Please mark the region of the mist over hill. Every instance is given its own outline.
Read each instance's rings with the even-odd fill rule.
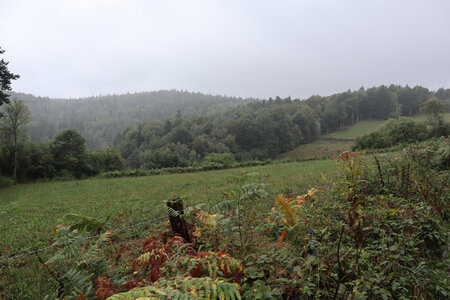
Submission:
[[[30,137],[33,142],[50,142],[56,133],[68,127],[73,127],[79,130],[86,139],[87,146],[92,149],[97,149],[109,146],[116,135],[127,127],[136,125],[144,121],[162,120],[174,116],[206,115],[222,111],[228,108],[246,104],[255,100],[232,97],[173,90],[162,90],[150,92],[130,93],[118,95],[106,95],[83,98],[65,99],[59,99],[35,96],[28,94],[12,92],[10,97],[24,100],[31,111],[31,122],[29,126]]]
[[[284,121],[294,124],[291,120],[299,108],[307,106],[309,110],[303,110],[301,119],[314,118],[306,122],[299,122],[298,127],[305,132],[301,135],[307,139],[299,138],[289,144],[303,143],[315,135],[304,128],[308,124],[318,122],[318,133],[328,133],[356,123],[361,120],[380,119],[402,116],[410,116],[419,113],[422,105],[431,97],[438,97],[446,106],[446,110],[450,112],[450,89],[441,89],[433,91],[421,86],[414,87],[394,85],[382,86],[343,92],[323,97],[315,94],[307,99],[280,98],[270,99],[241,98],[173,90],[163,90],[150,92],[130,93],[118,95],[106,95],[83,98],[65,99],[54,99],[46,97],[39,97],[22,93],[11,93],[12,98],[23,99],[31,111],[31,120],[29,127],[30,139],[36,143],[51,141],[56,134],[65,128],[72,127],[78,129],[85,138],[89,149],[99,149],[120,144],[130,128],[134,128],[139,132],[151,122],[177,119],[176,124],[184,128],[193,132],[190,124],[197,123],[191,117],[206,116],[210,123],[219,128],[225,127],[226,134],[233,132],[238,141],[240,135],[254,127],[260,130],[247,135],[241,142],[245,144],[259,136],[259,142],[269,137],[268,130],[260,132],[261,128],[268,125],[268,121],[257,121],[260,112],[290,103],[295,105],[287,105],[283,114],[277,108],[270,114],[280,114],[274,119],[279,119],[286,114],[291,116]],[[201,130],[195,134],[209,136],[209,131]],[[242,118],[241,126],[230,126]],[[141,146],[142,142],[138,138],[135,147]],[[163,139],[163,146],[170,142]],[[218,121],[219,116],[224,117],[223,121]],[[159,133],[159,138],[165,134]],[[267,149],[255,142],[261,148]],[[142,133],[138,136],[149,135]],[[293,131],[299,132],[298,128]]]

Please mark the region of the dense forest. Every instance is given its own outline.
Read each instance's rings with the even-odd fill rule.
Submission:
[[[409,116],[417,114],[430,97],[437,97],[444,105],[444,110],[449,110],[450,90],[439,89],[436,93],[419,86],[413,88],[392,85],[389,87],[383,86],[335,94],[327,97],[313,96],[303,101],[298,99],[280,98],[256,101],[213,115],[199,117],[175,118],[157,122],[144,122],[134,127],[129,127],[115,138],[114,144],[126,160],[126,166],[133,168],[145,168],[181,166],[201,162],[207,154],[232,152],[238,160],[261,159],[271,158],[293,149],[299,145],[310,142],[322,133],[328,133],[339,130],[363,120],[397,118],[401,116]],[[166,165],[155,163],[165,157]]]
[[[266,100],[234,98],[175,91],[167,91],[67,100],[59,99],[38,98],[28,95],[13,93],[11,103],[4,107],[5,117],[1,119],[2,143],[0,150],[0,169],[2,174],[17,179],[30,179],[74,176],[78,178],[126,168],[154,169],[195,166],[209,162],[223,163],[221,159],[243,161],[270,159],[312,141],[320,135],[339,130],[363,120],[397,118],[417,114],[432,97],[439,104],[441,113],[450,110],[450,89],[440,89],[434,92],[419,86],[413,88],[391,85],[340,93],[325,97],[313,96],[305,100],[278,97]],[[388,139],[389,134],[376,133],[364,139],[361,145],[355,148],[376,148],[396,145],[403,138],[412,139],[395,133]],[[414,141],[448,134],[448,126],[444,124],[442,128],[431,132],[422,124]],[[210,156],[216,154],[226,155],[218,160]],[[410,127],[404,122],[395,128]],[[15,128],[19,120],[23,128]],[[29,131],[32,142],[27,140]]]
[[[34,143],[48,142],[60,131],[69,127],[77,128],[85,138],[88,148],[99,149],[111,145],[114,137],[128,126],[132,126],[148,120],[160,120],[177,115],[187,116],[192,115],[204,115],[221,111],[229,107],[245,104],[253,100],[222,96],[216,96],[184,91],[164,90],[152,92],[131,93],[119,95],[107,95],[83,98],[65,99],[53,99],[46,97],[38,97],[27,94],[10,92],[12,98],[23,99],[31,111],[31,122],[28,127],[31,139]]]
[[[224,113],[215,115],[185,118],[176,118],[163,121],[145,122],[136,127],[129,128],[115,139],[115,144],[126,161],[128,167],[135,168],[171,167],[201,162],[209,153],[233,153],[238,160],[265,159],[290,150],[299,145],[310,141],[320,134],[320,126],[316,119],[312,110],[300,102],[294,102],[285,100],[271,102],[267,101],[257,102],[229,110]],[[166,165],[161,165],[161,157],[165,157]]]
[[[172,90],[166,91],[147,92],[118,95],[108,95],[75,99],[54,99],[19,93],[11,93],[11,98],[23,99],[31,112],[31,121],[28,127],[31,139],[34,143],[49,142],[57,132],[69,127],[78,129],[86,140],[87,147],[91,149],[98,149],[111,146],[117,134],[122,134],[127,127],[137,126],[145,121],[163,120],[167,118],[206,115],[224,112],[233,107],[242,106],[252,103],[250,107],[256,109],[286,102],[297,102],[301,100],[282,99],[278,98],[266,100],[246,99],[181,91]],[[446,110],[449,111],[450,89],[440,89],[434,92],[420,86],[414,88],[392,85],[388,87],[383,86],[339,93],[324,97],[316,95],[301,102],[309,106],[314,112],[313,116],[320,122],[321,132],[330,132],[338,130],[345,126],[352,125],[360,120],[373,119],[385,119],[400,115],[407,116],[416,115],[426,100],[433,96],[446,103]]]

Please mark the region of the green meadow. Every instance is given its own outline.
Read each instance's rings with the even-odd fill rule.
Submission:
[[[324,158],[331,157],[350,150],[354,140],[359,136],[373,132],[383,125],[382,124],[387,121],[379,120],[371,120],[367,121],[362,121],[352,126],[350,126],[342,130],[327,135],[323,135],[318,139],[310,143],[302,145],[291,151],[284,153],[277,157],[279,159],[289,159],[296,160],[301,159]],[[425,114],[409,117],[416,122],[425,122],[427,117]],[[450,113],[443,114],[444,121],[450,122]]]
[[[75,181],[22,184],[0,190],[0,254],[4,257],[31,250],[37,247],[47,246],[53,235],[54,228],[65,214],[74,213],[92,217],[108,218],[115,227],[120,227],[140,221],[161,216],[166,200],[175,195],[183,196],[187,206],[200,203],[214,203],[221,200],[224,193],[234,187],[232,179],[245,172],[256,173],[254,180],[264,181],[268,192],[273,193],[299,190],[317,186],[319,181],[325,177],[330,177],[335,169],[335,162],[330,160],[318,160],[316,161],[272,164],[264,166],[241,169],[233,169],[193,173],[110,179],[100,179],[94,178],[85,180]]]
[[[379,120],[369,120],[367,121],[362,121],[341,131],[336,132],[329,135],[328,136],[333,138],[342,139],[353,139],[361,135],[367,134],[372,132],[378,129],[385,121]]]
[[[280,159],[290,159],[294,160],[301,159],[306,159],[331,157],[339,154],[350,149],[353,142],[352,140],[341,140],[329,138],[323,138],[315,140],[311,143],[300,146],[293,150],[283,154],[278,157]]]

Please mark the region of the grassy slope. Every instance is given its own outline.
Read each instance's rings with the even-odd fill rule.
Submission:
[[[116,227],[155,217],[164,209],[164,201],[174,194],[187,196],[187,205],[205,202],[218,202],[222,197],[222,193],[231,189],[230,176],[236,176],[242,173],[243,168],[196,173],[165,175],[134,178],[102,179],[92,179],[77,181],[42,183],[20,185],[0,190],[0,256],[4,256],[19,252],[31,247],[47,245],[53,230],[59,219],[66,213],[76,213],[93,217],[103,217],[110,216],[114,218],[122,212],[124,223],[117,223]],[[249,172],[256,172],[265,177],[268,182],[267,190],[272,193],[297,190],[317,186],[317,182],[322,175],[331,174],[335,168],[335,162],[327,160],[297,163],[275,164],[259,167],[245,168]]]
[[[378,129],[385,121],[381,120],[372,120],[370,121],[362,121],[341,131],[336,132],[328,135],[325,135],[313,142],[308,144],[302,145],[291,151],[283,154],[278,157],[278,159],[304,159],[320,157],[329,157],[350,149],[354,139],[361,135],[370,133]],[[411,117],[414,121],[422,122],[426,120],[426,115],[422,114]],[[450,122],[450,113],[444,114],[444,119],[446,122]]]
[[[349,150],[353,142],[354,141],[348,140],[349,141],[326,139],[318,139],[313,142],[308,144],[302,145],[291,151],[285,153],[279,156],[278,159],[305,159],[321,157],[329,157],[343,152]]]
[[[378,129],[384,121],[382,120],[372,120],[368,121],[362,121],[353,126],[351,126],[341,131],[336,132],[329,135],[330,137],[335,138],[346,138],[353,139],[361,135],[370,133]]]
[[[302,145],[291,151],[283,154],[278,157],[280,159],[304,159],[322,157],[329,157],[350,149],[353,142],[353,139],[360,135],[375,131],[384,121],[377,120],[373,121],[362,121],[341,131],[336,132],[328,135],[324,135],[320,138],[308,144]]]

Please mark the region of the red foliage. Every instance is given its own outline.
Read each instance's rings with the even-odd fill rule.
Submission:
[[[116,286],[110,283],[108,279],[108,276],[99,276],[96,282],[97,286],[97,290],[96,295],[98,299],[103,300],[112,295],[117,291]]]
[[[140,283],[135,280],[131,280],[127,282],[126,282],[119,287],[118,291],[116,291],[116,293],[120,291],[120,292],[125,291],[127,291],[140,286],[139,284]]]
[[[81,300],[86,299],[86,297],[83,291],[77,298],[77,300]]]
[[[141,277],[138,279],[144,280],[147,282],[156,282],[161,276],[161,266],[174,254],[176,249],[183,246],[187,246],[187,253],[195,253],[195,251],[189,244],[185,243],[183,238],[179,236],[175,236],[167,240],[168,234],[161,233],[156,236],[152,236],[145,240],[142,247],[144,252],[152,254],[146,260],[137,258],[133,261],[132,266],[133,270],[138,271]]]
[[[208,263],[201,260],[213,255],[217,255],[217,267],[222,272],[223,277],[233,279],[236,283],[240,284],[244,269],[241,263],[237,259],[234,263],[232,256],[224,252],[196,252],[191,246],[191,244],[185,243],[183,238],[179,236],[170,236],[166,233],[158,233],[156,232],[142,243],[142,248],[144,253],[139,257],[133,260],[131,266],[135,274],[133,279],[126,282],[119,287],[109,282],[108,276],[101,276],[97,278],[97,289],[96,296],[100,299],[105,299],[114,294],[132,289],[136,287],[143,287],[155,282],[165,275],[165,263],[177,252],[180,247],[186,247],[184,252],[186,256],[180,257],[177,263],[180,264],[183,259],[187,257],[199,259],[195,266],[189,275],[195,277],[208,276]]]

